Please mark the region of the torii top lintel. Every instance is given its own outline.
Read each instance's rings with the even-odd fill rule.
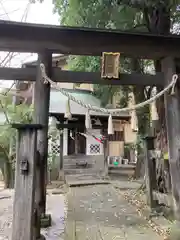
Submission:
[[[120,52],[125,55],[134,57],[149,58],[155,59],[168,56],[179,57],[180,55],[180,36],[174,35],[162,36],[164,35],[155,35],[144,33],[133,33],[116,31],[112,30],[84,28],[71,27],[46,25],[23,23],[0,20],[0,50],[3,51],[26,52],[40,52],[46,49],[51,51],[53,53],[58,53],[76,55],[80,55],[101,56],[103,52]]]

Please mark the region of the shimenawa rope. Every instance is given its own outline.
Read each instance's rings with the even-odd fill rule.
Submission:
[[[100,108],[96,106],[94,106],[90,104],[86,104],[82,101],[77,99],[66,91],[66,90],[60,87],[53,81],[47,76],[46,71],[44,64],[41,63],[40,66],[42,77],[44,80],[44,84],[46,84],[50,83],[53,87],[54,88],[60,91],[63,95],[67,97],[71,100],[85,108],[86,108],[89,110],[95,111],[98,112],[105,113],[113,115],[116,115],[121,112],[126,112],[135,110],[143,107],[146,105],[150,104],[156,100],[164,94],[169,90],[171,89],[171,94],[174,94],[175,92],[175,86],[177,82],[178,76],[179,75],[175,74],[172,76],[172,80],[169,84],[168,86],[167,86],[161,91],[154,96],[143,102],[129,107],[118,109],[112,109]]]

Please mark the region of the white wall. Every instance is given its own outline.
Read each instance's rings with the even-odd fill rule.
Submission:
[[[87,134],[86,141],[86,155],[96,156],[100,156],[104,155],[104,151],[103,149],[104,147],[102,143],[98,142],[95,138],[90,135]],[[63,155],[66,156],[68,155],[68,130],[66,129],[64,129],[63,134]],[[90,132],[90,133],[97,137],[100,137],[100,130],[98,129],[93,129],[88,131]],[[56,145],[54,141],[54,139],[51,145],[51,142],[52,140],[49,140],[49,154],[52,150],[52,146]],[[59,137],[59,132],[57,130],[57,137]],[[57,145],[59,145],[59,138],[57,140]],[[57,151],[58,153],[58,148]]]
[[[103,155],[103,144],[99,143],[97,140],[92,137],[93,136],[88,135],[88,137],[86,139],[86,154],[89,155]],[[88,130],[90,133],[97,137],[101,136],[100,135],[100,130],[96,129],[91,129],[93,130]]]
[[[63,136],[63,155],[66,156],[68,155],[68,129],[64,129]]]

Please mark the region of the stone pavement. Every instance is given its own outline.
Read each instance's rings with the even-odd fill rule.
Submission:
[[[88,185],[102,184],[106,184],[110,183],[110,181],[106,179],[103,179],[101,175],[97,174],[96,174],[90,173],[92,174],[80,174],[66,175],[66,182],[69,187],[74,187]]]
[[[47,213],[50,213],[52,218],[52,226],[48,228],[44,229],[42,229],[42,234],[45,236],[46,240],[64,240],[63,236],[64,234],[64,221],[66,213],[66,209],[65,194],[58,194],[59,190],[58,188],[57,190],[51,189],[53,190],[48,190],[47,199]],[[12,229],[11,230],[12,225],[13,203],[13,199],[14,191],[12,190],[0,190],[0,240],[9,240],[11,239]],[[54,192],[57,191],[56,195]]]
[[[120,195],[118,195],[114,188],[111,184],[105,185],[82,186],[80,187],[72,187],[68,195],[68,212],[66,224],[65,240],[120,240],[143,240],[148,239],[159,240],[164,239],[159,236],[148,226],[148,222],[139,216],[136,211],[136,208],[130,204]]]

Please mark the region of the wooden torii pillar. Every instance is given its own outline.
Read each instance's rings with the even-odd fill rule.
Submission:
[[[38,54],[37,76],[35,84],[34,95],[34,119],[35,123],[43,125],[43,129],[38,132],[37,141],[37,150],[39,154],[39,168],[37,168],[37,174],[36,199],[36,203],[39,207],[39,213],[41,216],[41,222],[43,227],[47,227],[51,225],[51,220],[50,215],[46,215],[46,193],[47,173],[47,169],[48,147],[48,127],[49,115],[50,93],[50,84],[44,84],[44,80],[41,73],[40,65],[42,62],[45,66],[47,75],[51,78],[52,70],[52,52],[45,51]]]
[[[108,177],[109,169],[108,164],[109,150],[109,137],[107,133],[104,140],[103,149],[104,147],[104,173],[103,173],[105,178]]]
[[[177,221],[178,226],[174,229],[176,231],[172,231],[172,235],[170,239],[180,239],[176,237],[178,236],[179,238],[180,234],[180,90],[179,83],[180,81],[179,78],[175,88],[175,93],[174,95],[167,93],[165,95],[165,106],[166,120],[167,132],[168,146],[169,158],[171,177],[172,187],[172,191],[174,206],[174,211],[175,217]],[[165,81],[165,85],[168,85],[172,80],[173,73],[174,74],[176,74],[176,69],[175,60],[171,57],[165,57],[161,62],[162,66],[162,70],[164,74]]]
[[[43,128],[38,124],[13,124],[12,127],[17,129],[18,131],[17,145],[16,149],[17,153],[16,160],[15,188],[15,192],[13,208],[12,240],[24,240],[45,239],[40,233],[40,228],[38,215],[36,214],[38,210],[37,207],[38,207],[35,203],[36,173],[37,161],[37,131]]]
[[[59,131],[60,139],[60,145],[59,160],[59,168],[58,179],[59,181],[63,181],[65,180],[64,171],[64,158],[63,154],[64,142],[64,138],[63,140],[64,134],[64,128],[61,128],[59,124],[56,125],[56,126]]]

